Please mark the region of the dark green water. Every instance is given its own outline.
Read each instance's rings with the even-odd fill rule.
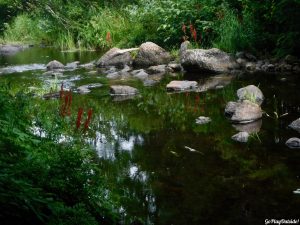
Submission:
[[[103,173],[112,181],[111,188],[117,189],[122,197],[119,201],[123,207],[118,211],[122,216],[124,224],[164,224],[168,225],[199,224],[265,224],[265,219],[300,219],[300,195],[292,192],[300,187],[300,151],[287,148],[284,143],[289,137],[299,137],[300,134],[287,128],[289,123],[300,117],[299,75],[270,75],[262,74],[245,76],[234,79],[231,84],[222,89],[208,91],[204,93],[187,93],[167,94],[164,88],[168,82],[175,79],[202,81],[201,74],[187,75],[179,74],[175,77],[167,76],[158,84],[152,87],[145,87],[139,82],[134,80],[120,81],[107,81],[101,73],[91,75],[83,69],[65,72],[63,77],[55,78],[43,75],[45,63],[55,59],[65,63],[79,60],[82,64],[98,58],[100,54],[95,52],[75,53],[64,53],[51,49],[29,49],[12,56],[0,56],[0,84],[10,82],[15,91],[20,88],[38,88],[48,89],[52,82],[69,82],[71,88],[84,84],[99,82],[105,85],[86,95],[74,95],[74,104],[93,108],[92,134],[86,138],[86,142],[93,147],[100,157],[99,166],[103,167]],[[273,117],[274,110],[279,114],[289,113],[287,116],[277,119],[264,116],[257,124],[259,132],[253,134],[247,144],[234,143],[230,137],[238,131],[224,118],[224,110],[226,102],[234,98],[237,89],[250,84],[259,85],[266,99],[261,108]],[[141,94],[138,98],[120,102],[114,100],[108,93],[110,84],[129,84],[138,88]],[[213,120],[209,125],[195,125],[195,119],[200,116],[209,116]],[[189,151],[185,146],[196,149],[196,152]],[[23,68],[13,66],[27,65],[25,72]],[[9,73],[2,68],[10,66]],[[286,80],[282,81],[283,76]],[[195,101],[199,98],[200,102]]]

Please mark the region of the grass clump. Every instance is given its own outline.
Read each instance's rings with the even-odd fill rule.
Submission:
[[[6,23],[5,26],[5,31],[3,36],[3,40],[6,42],[19,42],[23,43],[34,42],[39,42],[39,41],[44,39],[45,36],[39,26],[39,22],[38,21],[31,18],[26,14],[21,14],[14,18],[13,22],[10,24]]]
[[[214,46],[228,52],[232,52],[232,53],[243,50],[252,51],[255,49],[255,39],[256,31],[255,25],[251,21],[253,20],[250,18],[244,18],[243,20],[239,18],[236,12],[227,8],[225,8],[219,12],[219,19],[217,29],[218,36],[213,44]]]

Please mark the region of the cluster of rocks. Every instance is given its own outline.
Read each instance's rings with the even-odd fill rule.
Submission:
[[[183,69],[178,63],[172,62],[172,58],[168,52],[164,49],[154,43],[150,42],[147,42],[142,44],[139,48],[124,49],[114,48],[111,49],[102,56],[95,64],[98,69],[109,79],[118,79],[123,80],[133,78],[137,79],[142,80],[145,86],[149,86],[161,80],[163,76],[167,73],[179,72]],[[137,50],[136,57],[134,57],[132,52],[136,52]]]
[[[238,71],[257,72],[300,72],[300,61],[295,57],[288,55],[282,61],[263,60],[259,60],[251,54],[244,52],[239,52],[234,56],[215,48],[209,49],[190,49],[188,41],[182,43],[180,50],[180,64],[173,62],[173,59],[167,51],[154,43],[150,42],[143,43],[139,48],[122,49],[116,48],[112,48],[102,56],[99,60],[85,64],[80,65],[79,62],[73,62],[65,65],[55,60],[48,63],[47,68],[49,74],[56,75],[64,70],[73,70],[79,68],[83,68],[91,70],[96,69],[98,71],[89,71],[90,74],[102,73],[109,79],[121,80],[135,78],[143,81],[144,85],[150,86],[161,80],[164,75],[182,71],[212,74],[232,74]],[[238,133],[232,136],[232,139],[239,142],[247,142],[251,134],[259,132],[262,124],[262,117],[263,113],[261,106],[264,100],[264,96],[260,89],[254,85],[250,85],[237,90],[237,101],[228,102],[225,108],[225,114],[232,123]],[[166,87],[167,91],[173,91],[177,92],[188,91],[195,91],[199,92],[221,88],[230,83],[233,76],[216,75],[201,82],[182,80],[181,81],[175,80],[170,82]],[[125,85],[112,85],[110,88],[110,94],[115,97],[116,101],[130,99],[139,94],[138,89]],[[82,94],[90,92],[90,89],[103,86],[97,83],[78,87],[77,92]],[[293,137],[286,142],[286,145],[291,148],[300,148],[300,139]],[[209,117],[201,116],[195,120],[197,124],[205,124],[212,121]],[[300,132],[300,118],[288,126]]]
[[[242,52],[238,52],[237,54],[236,52],[236,61],[239,65],[241,69],[250,72],[265,72],[274,73],[279,72],[292,73],[299,73],[300,71],[300,60],[297,58],[291,55],[287,55],[284,59],[279,60],[275,59],[267,60],[269,59],[263,60],[258,60],[256,57],[249,53]]]
[[[257,60],[257,58],[249,53],[239,52],[234,56],[215,48],[209,49],[189,49],[190,43],[188,41],[181,43],[180,54],[180,63],[173,62],[171,55],[164,49],[154,43],[150,42],[143,43],[139,48],[121,49],[117,48],[113,48],[108,51],[98,60],[85,64],[81,64],[77,62],[68,63],[66,66],[55,60],[48,63],[46,67],[48,71],[44,74],[55,76],[62,75],[63,70],[74,70],[78,68],[84,68],[90,70],[89,74],[104,74],[108,79],[117,80],[137,79],[142,80],[145,86],[150,86],[160,81],[165,74],[170,74],[183,71],[190,72],[220,74],[227,74],[234,73],[238,71],[251,71],[249,72],[260,71],[272,72],[281,71],[292,71],[299,72],[299,59],[289,55],[279,63],[272,64],[267,60]],[[198,84],[194,81],[189,82],[185,81],[174,81],[167,85],[167,90],[172,91],[196,91],[200,92],[209,90],[221,88],[230,83],[232,76],[215,76],[202,84]],[[228,107],[233,107],[238,109],[232,118],[234,120],[240,118],[236,118],[240,111],[239,109],[244,108],[255,111],[259,114],[258,108],[250,102],[245,101],[234,104],[230,103]],[[80,93],[87,93],[89,89],[81,88]],[[248,120],[255,120],[255,117]]]
[[[228,73],[232,70],[240,68],[239,67],[234,58],[230,55],[216,48],[208,49],[189,49],[190,42],[186,41],[181,44],[180,53],[180,62],[185,71],[189,72],[212,73]]]
[[[298,58],[288,54],[285,58],[280,60],[276,59],[268,60],[269,59],[263,60],[257,59],[254,55],[244,52],[239,52],[234,56],[220,50],[216,48],[208,49],[189,49],[189,42],[187,41],[182,43],[180,50],[180,62],[185,71],[190,72],[213,73],[224,73],[249,72],[265,72],[274,73],[278,72],[293,73],[300,73],[300,61]]]
[[[228,102],[225,108],[225,114],[232,123],[235,124],[237,130],[241,131],[232,137],[233,140],[241,142],[248,142],[249,134],[257,132],[257,128],[259,131],[262,122],[258,122],[262,117],[262,112],[261,105],[264,100],[264,96],[260,89],[252,84],[248,86],[244,87],[237,90],[237,94],[238,100],[235,102],[232,101]]]

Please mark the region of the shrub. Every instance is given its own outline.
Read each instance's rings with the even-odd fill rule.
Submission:
[[[6,24],[6,29],[4,33],[4,37],[5,41],[12,42],[38,42],[41,40],[43,40],[46,35],[45,34],[41,28],[38,20],[35,20],[31,18],[26,14],[22,14],[18,16],[13,20],[12,24]]]
[[[250,18],[244,17],[243,19],[239,18],[237,14],[234,10],[224,7],[219,13],[219,19],[217,27],[217,32],[218,36],[214,42],[214,46],[218,48],[225,50],[223,51],[234,52],[244,50],[252,51],[255,49],[256,35],[256,26],[250,21],[254,21]]]

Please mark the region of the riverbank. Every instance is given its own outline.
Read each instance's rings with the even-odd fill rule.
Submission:
[[[7,18],[0,19],[5,21],[2,36],[5,41],[30,41],[67,49],[81,48],[94,49],[108,49],[114,46],[123,48],[136,47],[147,41],[152,41],[167,49],[178,48],[182,41],[188,40],[201,48],[207,48],[216,47],[226,52],[232,53],[242,51],[250,52],[255,55],[270,55],[282,58],[287,54],[299,56],[299,29],[300,23],[294,19],[299,17],[300,5],[292,0],[288,0],[277,2],[254,2],[226,1],[221,4],[205,0],[199,1],[194,0],[189,2],[185,0],[177,1],[170,0],[166,1],[146,1],[142,0],[131,2],[126,0],[101,3],[94,1],[89,2],[91,6],[87,8],[85,4],[80,1],[68,2],[59,1],[45,3],[37,2],[26,4],[21,1],[14,1],[15,10],[9,11],[9,1],[0,4]]]

